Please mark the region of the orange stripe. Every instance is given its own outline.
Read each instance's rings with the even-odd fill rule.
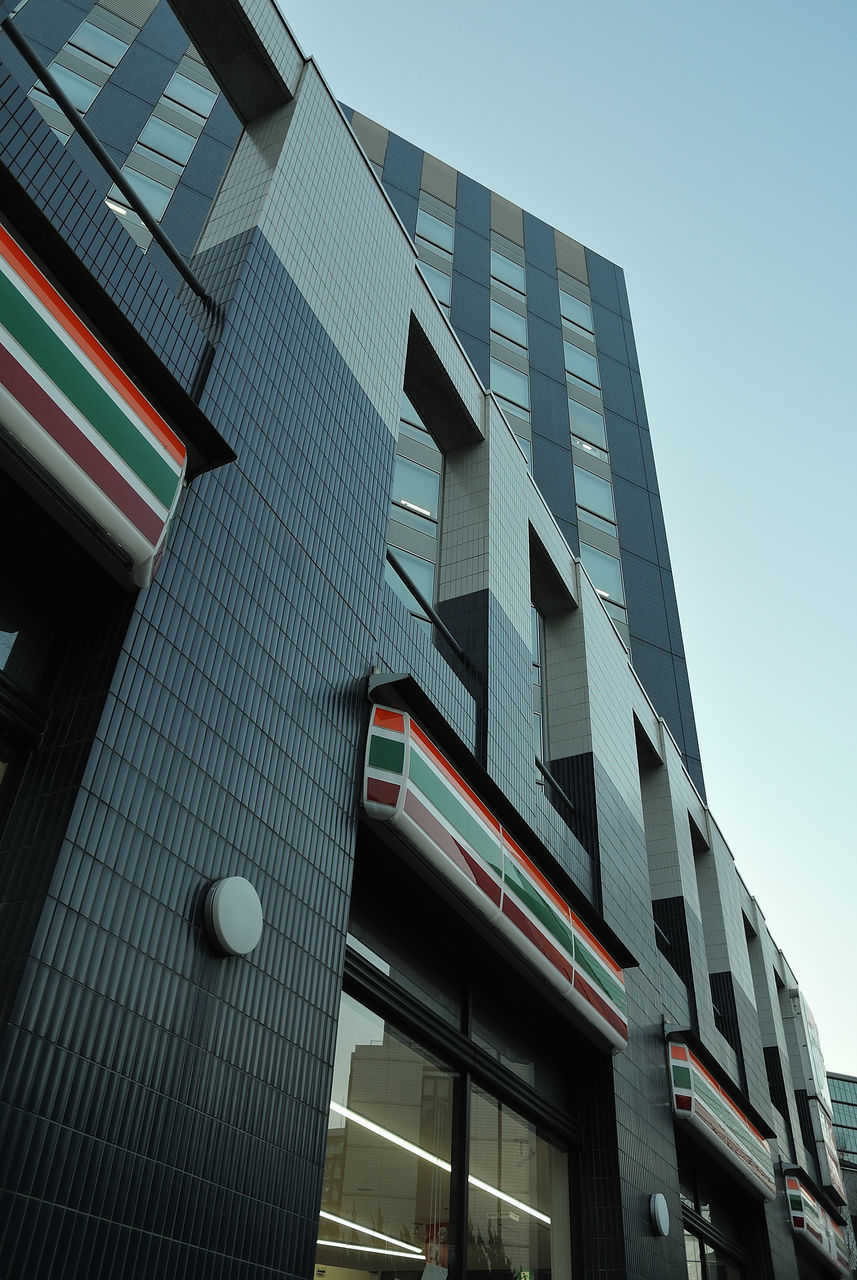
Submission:
[[[670,1044],[670,1053],[672,1058],[681,1061],[687,1061],[688,1055],[688,1051],[684,1046],[675,1044]]]
[[[183,464],[186,458],[186,449],[183,443],[104,349],[94,336],[56,291],[4,228],[0,226],[0,253],[17,274],[72,339],[178,463]]]
[[[416,723],[411,718],[411,730],[414,736],[445,774],[464,794],[499,836],[501,832],[500,824],[494,816],[434,745],[425,735]]]

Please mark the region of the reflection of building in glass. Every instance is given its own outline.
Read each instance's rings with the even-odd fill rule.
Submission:
[[[5,1166],[0,1244],[4,1275],[46,1280],[134,1275],[259,1280],[324,1271],[326,1280],[566,1280],[600,1276],[807,1280],[845,1273],[841,1096],[825,1085],[819,1030],[707,806],[651,441],[622,270],[589,248],[336,100],[271,0],[25,0],[4,23],[0,44],[0,628],[0,1058]],[[249,953],[247,914],[263,932]]]
[[[832,1107],[833,1131],[840,1162],[850,1218],[850,1229],[849,1240],[851,1264],[853,1269],[857,1269],[857,1078],[828,1072],[827,1081]]]

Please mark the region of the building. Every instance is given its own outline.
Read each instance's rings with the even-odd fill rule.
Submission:
[[[847,1231],[852,1269],[857,1265],[857,1078],[829,1072],[827,1079],[831,1101],[834,1133],[848,1204],[851,1229]]]
[[[0,92],[0,430],[5,557],[0,634],[3,1196],[1,1255],[9,1280],[63,1277],[412,1277],[773,1277],[791,1280],[846,1274],[842,1185],[816,1024],[706,804],[623,274],[613,264],[339,104],[270,1],[26,0],[3,22]]]

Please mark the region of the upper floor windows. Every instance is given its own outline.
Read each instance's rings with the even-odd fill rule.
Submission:
[[[451,303],[451,276],[438,268],[421,260],[419,267],[429,286],[441,306],[447,314]]]
[[[451,261],[454,247],[454,226],[421,208],[418,210],[416,232],[418,245],[421,240],[434,252]]]
[[[530,417],[530,403],[529,380],[527,374],[491,356],[490,363],[490,379],[491,389],[500,401],[503,408],[528,421]]]
[[[600,378],[596,356],[566,340],[563,344],[564,352],[566,373],[573,381],[591,393],[600,397]]]
[[[510,259],[493,248],[491,254],[491,275],[493,280],[520,294],[524,294],[526,289],[526,280],[524,267]]]
[[[563,321],[590,337],[593,332],[593,325],[592,312],[589,305],[571,294],[561,289],[560,294],[560,308]]]
[[[569,398],[569,414],[573,446],[607,461],[607,441],[604,418],[602,414]]]
[[[619,559],[597,548],[581,543],[580,552],[582,563],[605,607],[614,606],[607,611],[613,616],[625,620],[624,608],[625,600],[621,568]]]
[[[436,537],[440,495],[440,473],[405,457],[397,456],[393,483],[392,502],[396,510],[395,519]]]
[[[490,319],[492,335],[492,340],[498,341],[502,345],[507,345],[520,353],[527,352],[527,321],[525,316],[492,299],[490,306]]]
[[[574,483],[579,517],[595,527],[615,536],[616,532],[616,521],[612,487],[609,481],[577,465],[574,465]]]
[[[127,51],[138,30],[131,24],[96,6],[88,18],[76,30],[50,65],[51,73],[78,113],[86,113]],[[37,81],[28,95],[62,142],[68,141],[71,131],[71,125],[43,84]]]
[[[388,547],[401,573],[388,563],[386,567],[386,580],[411,613],[428,632],[432,627],[424,602],[432,606],[434,597],[442,484],[443,456],[422,418],[404,392],[401,398],[399,435],[393,480],[388,529]]]

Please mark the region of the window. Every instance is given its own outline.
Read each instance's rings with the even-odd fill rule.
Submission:
[[[433,603],[435,571],[435,564],[430,561],[399,548],[391,546],[392,555],[422,596],[429,604]],[[416,619],[430,632],[431,623],[421,603],[392,566],[388,562],[385,566],[385,575],[386,581]]]
[[[84,114],[91,106],[102,86],[65,66],[54,64],[50,69],[53,76],[72,104],[79,113]],[[40,82],[31,91],[30,96],[39,104],[51,105],[55,101]]]
[[[446,310],[451,306],[451,276],[439,269],[425,262],[420,262],[419,267],[428,284],[441,306]]]
[[[588,335],[592,335],[593,329],[592,311],[589,305],[567,292],[560,290],[560,298],[561,314],[564,321]]]
[[[567,1157],[563,1150],[540,1133],[534,1124],[482,1087],[466,1082],[470,1107],[463,1107],[462,1078],[458,1071],[350,995],[342,995],[326,1148],[315,1268],[346,1268],[351,1280],[368,1280],[379,1273],[405,1280],[421,1280],[427,1265],[454,1273],[463,1261],[471,1275],[498,1274],[542,1280],[570,1280]],[[462,1217],[452,1195],[453,1174],[465,1175],[466,1208]],[[463,1170],[455,1165],[466,1140],[470,1163]]]
[[[607,461],[607,441],[604,417],[600,413],[569,398],[569,414],[573,446]]]
[[[564,342],[565,368],[568,375],[574,381],[592,393],[600,396],[600,379],[596,357],[567,341]]]
[[[617,558],[597,548],[581,543],[581,561],[597,592],[604,602],[610,602],[620,605],[624,605],[624,595],[620,562]]]
[[[536,757],[543,762],[548,761],[546,702],[544,691],[543,667],[545,647],[544,638],[544,619],[536,606],[531,604],[531,640],[534,730],[534,744]]]
[[[526,351],[527,347],[527,322],[525,316],[493,300],[490,305],[490,315],[492,335],[504,345],[510,345],[514,349]]]
[[[530,414],[529,380],[526,374],[492,357],[490,361],[490,375],[491,389],[500,400],[503,406],[512,413],[529,420]]]
[[[85,21],[77,30],[69,41],[67,47],[86,60],[89,60],[102,69],[113,71],[129,48],[129,42],[111,34],[90,21]]]
[[[436,536],[440,490],[440,475],[427,467],[398,455],[396,460],[392,496],[396,519]]]
[[[523,266],[513,261],[492,248],[491,253],[491,275],[494,280],[522,295],[525,291],[525,271]]]
[[[416,229],[417,238],[423,240],[433,251],[450,260],[452,259],[454,242],[454,226],[444,221],[423,209],[418,210]]]
[[[152,217],[159,220],[163,215],[174,189],[139,171],[126,164],[122,170],[123,175],[129,183]],[[117,204],[124,204],[124,197],[114,185],[108,195],[108,199]]]
[[[104,84],[129,48],[137,29],[114,15],[100,12],[97,5],[90,17],[78,27],[50,66],[51,73],[79,114],[84,114],[89,110]],[[62,142],[66,142],[72,133],[71,125],[41,82],[37,82],[28,95]],[[104,22],[104,27],[91,19],[96,17]],[[84,68],[91,68],[91,74],[84,74]]]
[[[178,107],[200,119],[208,119],[217,97],[216,91],[206,87],[178,71],[176,71],[164,91],[163,97],[173,109]]]
[[[615,536],[615,512],[612,487],[609,481],[575,464],[574,471],[575,492],[580,518],[588,521],[596,527]]]
[[[196,136],[190,134],[170,123],[153,115],[140,135],[138,146],[143,146],[156,153],[161,162],[167,161],[175,164],[180,172],[188,160],[197,140]]]

